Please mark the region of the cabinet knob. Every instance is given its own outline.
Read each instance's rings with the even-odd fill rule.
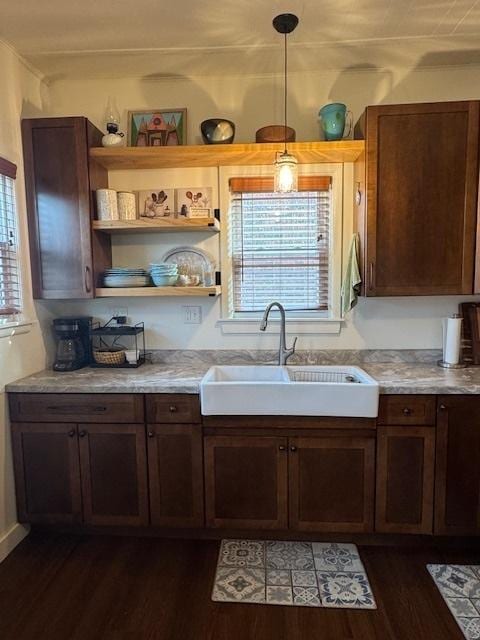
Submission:
[[[169,406],[169,410],[172,414],[173,413],[177,412],[177,406],[173,405]]]
[[[279,445],[278,449],[280,450],[278,451],[285,451],[286,449],[287,448],[283,445]]]
[[[68,437],[72,438],[74,437],[76,432],[75,429],[71,429],[68,433]]]
[[[444,411],[448,408],[443,404],[442,403],[439,407],[439,409],[442,411]]]
[[[403,409],[403,413],[406,417],[407,416],[411,415],[412,411],[410,408],[406,407]]]
[[[149,430],[147,433],[147,434],[149,438],[153,438],[155,434],[154,433],[153,431]]]
[[[84,430],[81,430],[79,433],[79,437],[82,438],[84,438],[87,434],[88,433]]]
[[[295,452],[297,451],[297,447],[292,445],[291,447],[290,445],[290,450],[291,452]]]

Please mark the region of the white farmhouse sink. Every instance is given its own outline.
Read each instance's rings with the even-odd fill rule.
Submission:
[[[376,417],[378,413],[379,384],[360,368],[351,366],[259,366],[212,366],[202,380],[200,387],[201,409],[203,415],[284,415],[350,417]]]

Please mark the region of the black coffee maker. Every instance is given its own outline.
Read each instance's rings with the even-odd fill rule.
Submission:
[[[77,370],[89,364],[91,355],[90,338],[90,333],[92,321],[91,317],[84,316],[82,317],[70,317],[58,318],[53,321],[53,325],[55,336],[57,341],[56,356],[53,368],[54,370],[63,372]]]

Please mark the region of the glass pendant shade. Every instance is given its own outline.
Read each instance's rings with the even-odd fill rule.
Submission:
[[[275,192],[286,193],[298,191],[298,166],[297,159],[286,151],[277,155],[275,163],[274,188]]]

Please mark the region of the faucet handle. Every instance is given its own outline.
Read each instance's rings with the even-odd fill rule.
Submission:
[[[292,354],[295,353],[296,344],[297,344],[298,337],[295,337],[291,348]]]

